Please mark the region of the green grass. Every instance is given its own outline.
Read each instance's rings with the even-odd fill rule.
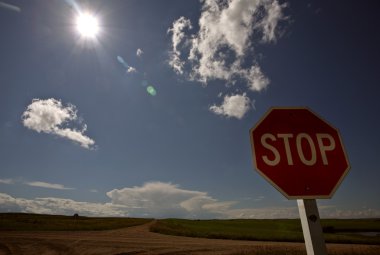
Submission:
[[[252,240],[275,241],[304,242],[303,237],[301,224],[299,219],[263,220],[192,220],[167,219],[158,221],[155,225],[151,226],[151,231],[172,235],[178,235],[194,237],[225,239]],[[330,220],[322,220],[322,225],[326,233],[324,234],[326,242],[335,243],[380,244],[380,236],[368,237],[357,234],[359,232],[380,232],[380,219],[338,220]]]
[[[276,241],[303,242],[303,237],[300,219],[263,220],[191,220],[167,219],[165,220],[159,220],[151,227],[151,231],[165,234],[198,237],[224,239],[251,240]],[[26,231],[82,231],[107,230],[134,226],[148,223],[152,219],[134,218],[118,218],[86,217],[80,216],[76,218],[72,216],[46,215],[17,213],[0,213],[0,231],[15,231],[19,230]],[[359,232],[380,232],[380,219],[351,219],[347,220],[339,219],[327,219],[322,221],[326,242],[335,243],[380,244],[380,236],[369,237],[356,234]]]
[[[152,219],[132,218],[118,218],[88,217],[80,216],[76,218],[72,216],[46,215],[36,214],[13,213],[0,213],[0,231],[10,230],[29,231],[82,231],[105,230],[115,229],[139,225],[150,222]]]

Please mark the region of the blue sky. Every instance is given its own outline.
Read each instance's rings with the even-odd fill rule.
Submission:
[[[114,216],[206,218],[258,218],[297,217],[296,200],[288,201],[254,170],[248,131],[271,106],[308,106],[340,130],[351,165],[351,170],[331,200],[318,200],[322,217],[380,217],[380,195],[378,162],[380,139],[378,62],[380,58],[377,10],[379,4],[373,1],[358,3],[347,1],[222,1],[212,0],[202,1],[29,1],[3,0],[0,7],[0,212],[21,211],[25,212]],[[95,13],[99,20],[100,32],[94,39],[84,38],[78,33],[75,22],[78,11]],[[147,92],[148,85],[156,91],[155,95]]]

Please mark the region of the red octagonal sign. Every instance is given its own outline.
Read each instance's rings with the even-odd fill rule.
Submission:
[[[250,131],[250,135],[254,161],[257,171],[265,178],[285,196],[289,199],[310,198],[310,199],[323,198],[331,198],[337,188],[350,168],[348,160],[338,130],[323,120],[310,110],[306,108],[272,108],[267,113]]]

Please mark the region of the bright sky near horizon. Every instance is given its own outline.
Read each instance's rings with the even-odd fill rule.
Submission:
[[[380,155],[379,82],[380,39],[377,1],[340,1],[218,0],[190,1],[162,0],[94,1],[2,0],[0,7],[0,212],[27,212],[71,215],[152,217],[203,218],[298,218],[297,201],[286,199],[254,170],[249,139],[249,130],[271,106],[308,106],[340,130],[351,165],[351,170],[331,200],[317,200],[322,217],[380,217],[380,175],[378,159]],[[83,25],[78,17],[85,13]]]

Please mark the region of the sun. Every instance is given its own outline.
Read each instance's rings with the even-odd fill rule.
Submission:
[[[81,15],[80,13],[76,20],[76,26],[77,30],[82,37],[92,39],[96,38],[99,32],[99,25],[97,17],[89,13],[82,13]]]

